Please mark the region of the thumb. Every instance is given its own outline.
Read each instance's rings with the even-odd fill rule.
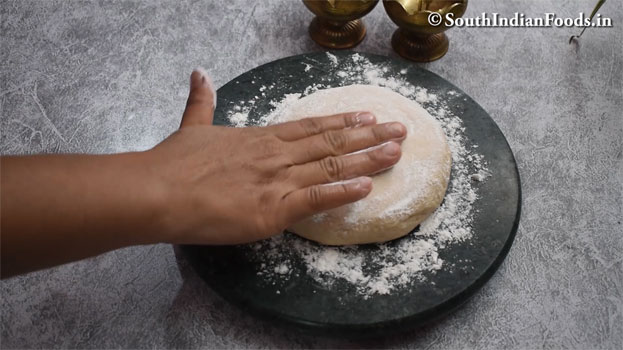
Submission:
[[[190,92],[182,119],[180,127],[185,127],[191,125],[195,125],[204,124],[211,125],[213,120],[214,110],[216,106],[216,91],[212,82],[205,70],[199,67],[192,72],[190,79]]]

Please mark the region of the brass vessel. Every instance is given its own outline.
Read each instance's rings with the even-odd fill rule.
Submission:
[[[379,0],[303,0],[303,2],[308,9],[316,15],[310,24],[309,29],[309,33],[311,37],[315,42],[324,47],[334,49],[342,49],[354,47],[362,41],[366,34],[366,30],[361,18],[367,14],[375,7]]]
[[[428,62],[436,60],[445,55],[448,50],[449,44],[448,38],[444,32],[448,29],[446,17],[451,12],[454,19],[461,17],[466,9],[468,0],[383,0],[385,10],[394,23],[399,27],[392,36],[392,47],[399,55],[407,59],[418,62]]]

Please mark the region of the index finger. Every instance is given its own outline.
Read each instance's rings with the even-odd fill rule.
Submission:
[[[277,137],[284,141],[293,141],[322,133],[329,130],[335,130],[375,124],[377,119],[370,112],[348,112],[329,116],[305,118],[300,120],[287,122],[280,124],[269,126],[268,129],[274,133]]]

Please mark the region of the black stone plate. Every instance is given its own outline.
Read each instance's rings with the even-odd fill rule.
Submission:
[[[492,175],[478,186],[479,199],[475,203],[476,214],[473,223],[474,237],[466,242],[453,244],[438,252],[446,264],[455,265],[450,269],[444,269],[426,275],[427,281],[412,288],[398,289],[387,295],[375,295],[367,299],[356,293],[351,284],[337,282],[329,288],[319,284],[306,273],[303,261],[293,261],[294,266],[300,273],[273,285],[257,274],[258,266],[247,254],[249,248],[244,246],[186,246],[182,248],[196,272],[222,297],[241,308],[263,318],[309,332],[340,336],[376,336],[420,326],[447,314],[462,304],[489,280],[505,258],[513,242],[520,216],[521,193],[519,176],[513,154],[504,136],[496,124],[480,106],[456,87],[437,75],[405,61],[370,54],[358,53],[373,63],[386,66],[390,75],[401,76],[409,82],[445,98],[449,109],[463,120],[469,145],[478,144],[477,152],[482,154]],[[334,87],[351,84],[336,76],[343,62],[351,61],[352,52],[333,52],[340,64],[334,65],[326,53],[313,53],[285,58],[261,66],[239,76],[218,90],[218,107],[215,114],[215,124],[228,125],[227,112],[255,98],[256,102],[251,108],[250,117],[254,121],[274,108],[267,101],[281,98],[287,93],[301,93],[307,86],[321,82]],[[374,245],[369,245],[369,249],[374,250]]]

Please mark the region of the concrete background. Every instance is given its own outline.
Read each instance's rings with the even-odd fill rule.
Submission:
[[[496,275],[467,305],[437,324],[401,336],[363,342],[304,337],[276,328],[242,313],[214,294],[182,263],[179,269],[171,245],[126,248],[92,259],[0,282],[2,316],[1,345],[5,348],[197,348],[385,347],[435,349],[449,348],[518,349],[534,348],[621,349],[623,345],[623,229],[622,220],[623,94],[623,12],[618,2],[608,1],[600,12],[611,17],[615,27],[588,29],[577,47],[566,41],[578,28],[452,28],[450,52],[438,62],[422,65],[457,85],[482,105],[502,128],[516,155],[522,177],[524,195],[523,214],[517,238],[509,256]],[[97,2],[24,0],[0,2],[0,148],[2,155],[47,152],[115,152],[150,148],[177,128],[186,98],[188,75],[198,64],[209,70],[218,86],[253,67],[285,56],[320,50],[307,36],[306,27],[312,17],[299,0],[229,1],[101,1]],[[483,0],[470,2],[466,16],[475,16],[484,11],[510,16],[517,11],[532,17],[550,11],[562,17],[590,11],[595,0],[561,2],[548,0],[508,1]],[[395,28],[380,5],[365,19],[370,33],[357,50],[394,56],[388,40]]]

